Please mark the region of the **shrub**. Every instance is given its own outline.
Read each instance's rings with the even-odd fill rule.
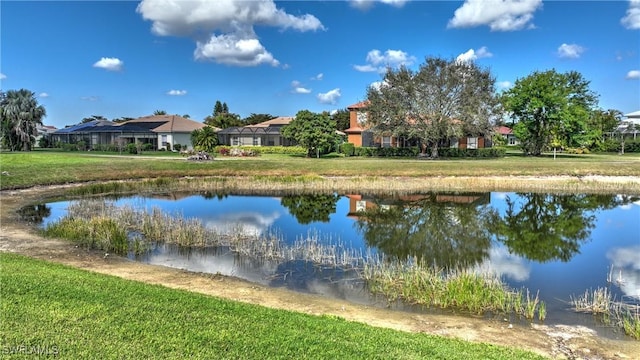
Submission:
[[[355,145],[351,143],[343,143],[340,145],[339,152],[345,155],[346,156],[353,156],[355,152]]]
[[[150,151],[154,150],[154,145],[151,143],[144,143],[142,146],[142,150],[145,151]]]
[[[138,148],[136,144],[134,143],[128,143],[126,147],[128,153],[131,154],[138,154]]]
[[[174,149],[177,151],[181,151],[182,147],[182,145],[177,143],[177,144],[174,145]]]

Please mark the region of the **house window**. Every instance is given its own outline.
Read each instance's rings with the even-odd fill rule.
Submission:
[[[357,202],[356,200],[356,212],[366,211],[366,201],[362,200],[358,200]]]
[[[253,145],[256,146],[260,145],[260,138],[256,136],[254,136],[253,139]]]
[[[163,135],[161,135],[161,142],[163,147],[166,147],[167,145],[167,135],[165,134]]]
[[[239,137],[237,136],[234,136],[232,137],[232,141],[231,145],[234,146],[238,146],[239,144]]]
[[[450,148],[457,148],[459,147],[459,143],[458,138],[451,138],[450,141]]]
[[[391,147],[391,137],[389,136],[383,136],[382,139],[382,147],[389,148],[387,147]]]
[[[470,137],[468,138],[467,139],[467,149],[477,149],[478,147],[478,138],[474,137]]]
[[[509,135],[508,140],[509,145],[516,145],[516,138],[512,136],[510,136]]]

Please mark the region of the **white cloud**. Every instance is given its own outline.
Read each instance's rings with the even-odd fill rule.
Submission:
[[[184,36],[193,37],[196,42],[195,58],[199,60],[211,60],[219,63],[236,66],[255,66],[263,64],[278,66],[279,62],[260,42],[254,30],[254,25],[268,26],[299,31],[309,31],[324,30],[324,26],[315,16],[308,14],[295,16],[277,8],[273,1],[220,0],[216,1],[200,0],[191,1],[173,0],[144,0],[137,6],[137,11],[146,20],[152,21],[152,32],[160,36]]]
[[[292,90],[293,93],[302,94],[306,94],[311,93],[312,90],[304,87],[302,85],[299,81],[294,80],[291,84]]]
[[[85,96],[81,97],[81,100],[90,101],[98,101],[99,99],[99,97],[97,96]]]
[[[5,74],[1,73],[0,74],[0,80],[3,80],[7,78]]]
[[[558,56],[561,58],[579,58],[581,55],[585,50],[586,49],[581,46],[576,44],[569,44],[563,43],[558,47],[557,52]]]
[[[630,29],[640,29],[640,0],[629,0],[629,7],[626,13],[626,16],[621,19],[621,23],[625,28]]]
[[[168,95],[175,96],[182,96],[187,94],[187,91],[185,90],[177,90],[171,89],[173,90],[169,90],[166,94]]]
[[[626,78],[627,79],[640,79],[640,70],[631,70],[627,73]]]
[[[325,93],[320,93],[317,95],[317,99],[318,99],[320,103],[326,104],[330,104],[335,105],[340,98],[341,97],[341,93],[339,88],[335,88]]]
[[[234,34],[213,36],[205,43],[197,41],[194,53],[195,58],[201,60],[212,60],[218,63],[229,65],[242,66],[254,66],[262,64],[267,64],[273,66],[279,66],[279,61],[275,59],[271,53],[266,50],[259,40],[252,38],[241,38]]]
[[[311,78],[311,80],[318,80],[318,81],[323,79],[324,74],[322,73],[318,73],[317,75]]]
[[[352,6],[361,10],[366,10],[373,6],[377,2],[378,2],[397,7],[402,7],[409,0],[351,0],[349,1]]]
[[[387,83],[384,79],[383,81],[376,81],[370,84],[369,86],[377,91],[380,91],[381,87],[382,87],[388,84]]]
[[[93,67],[100,68],[102,68],[109,71],[120,71],[122,68],[124,64],[121,60],[117,58],[113,58],[103,57],[98,61],[93,64]]]
[[[491,1],[481,0],[466,0],[464,4],[454,12],[454,17],[448,21],[448,28],[462,28],[488,25],[492,31],[511,31],[535,27],[531,22],[533,18],[533,13],[542,6],[542,0],[495,0]]]
[[[414,63],[416,59],[414,56],[409,56],[406,52],[399,50],[386,50],[383,54],[379,50],[375,49],[370,51],[369,51],[366,58],[367,64],[363,65],[355,65],[353,69],[363,72],[385,72],[387,67],[396,68],[403,66],[408,66]]]
[[[490,52],[489,52],[487,47],[485,46],[484,46],[476,50],[472,49],[470,49],[466,52],[459,55],[456,59],[457,62],[471,62],[476,60],[482,58],[492,57],[494,55]]]
[[[512,87],[514,85],[509,81],[499,81],[501,82],[497,82],[496,84],[499,89],[507,89]]]
[[[42,93],[38,94],[38,97],[41,98],[48,98],[50,95],[49,94],[45,92],[40,92]]]

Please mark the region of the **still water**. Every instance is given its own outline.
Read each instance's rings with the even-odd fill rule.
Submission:
[[[206,227],[222,233],[242,232],[254,236],[275,235],[291,247],[311,237],[329,246],[364,256],[383,253],[387,257],[405,259],[413,256],[440,268],[467,269],[496,273],[511,287],[529,289],[547,304],[547,323],[579,324],[597,328],[598,322],[590,315],[572,313],[568,304],[571,298],[598,287],[609,287],[617,300],[640,304],[640,198],[620,195],[565,195],[530,193],[429,193],[403,196],[333,195],[258,196],[185,194],[150,197],[134,197],[111,200],[117,205],[128,205],[143,209],[159,208],[168,213],[199,219]],[[161,243],[143,255],[129,256],[138,261],[196,271],[236,276],[250,281],[369,304],[382,302],[368,294],[354,271],[344,267],[316,266],[303,259],[279,261],[241,256],[227,248],[188,249]],[[70,203],[62,201],[49,204],[33,211],[41,216],[43,225],[63,217]]]

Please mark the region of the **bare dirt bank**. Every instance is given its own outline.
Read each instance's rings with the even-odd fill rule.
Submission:
[[[78,248],[65,241],[41,238],[30,226],[19,219],[16,210],[23,205],[36,203],[41,199],[54,195],[66,186],[40,187],[21,190],[0,192],[0,251],[20,253],[32,257],[65,264],[87,270],[132,280],[161,285],[264,306],[312,314],[329,314],[375,326],[386,327],[404,331],[419,332],[526,349],[552,358],[569,359],[639,359],[640,342],[605,339],[598,337],[592,330],[580,327],[535,325],[529,326],[512,326],[508,323],[458,316],[408,313],[353,304],[343,301],[260,286],[239,279],[215,275],[195,273],[175,269],[143,264]],[[636,178],[626,179],[600,177],[590,180],[606,183],[610,181],[640,181]]]

